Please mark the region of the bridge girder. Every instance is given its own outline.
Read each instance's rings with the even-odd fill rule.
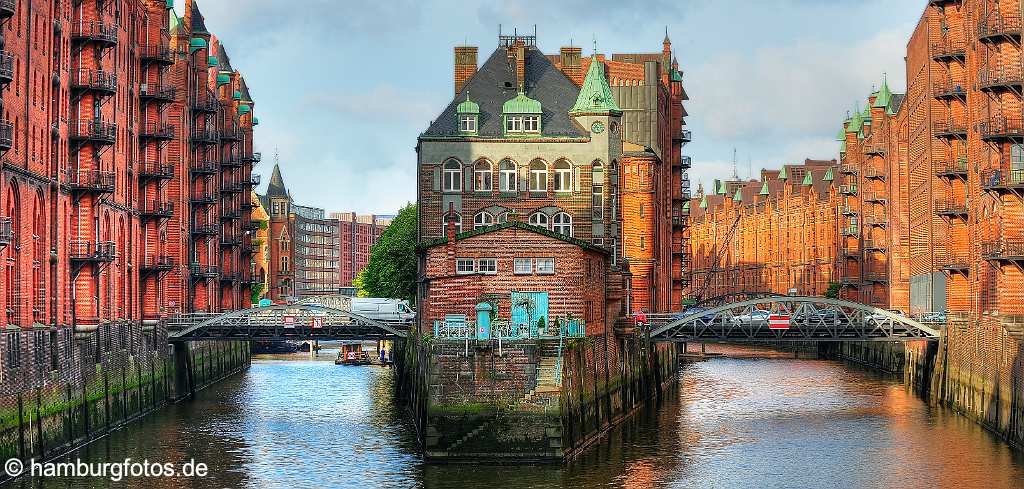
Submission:
[[[795,341],[827,342],[842,341],[906,341],[937,340],[941,334],[938,330],[910,318],[871,306],[846,300],[819,297],[771,296],[735,302],[673,319],[652,320],[651,340],[685,342],[740,342]],[[791,318],[788,329],[771,329],[765,313],[771,314],[786,315]]]
[[[407,325],[398,323],[386,323],[344,310],[311,303],[295,304],[257,307],[230,312],[210,317],[206,315],[199,321],[180,330],[169,332],[167,341],[174,342],[209,340],[375,340],[405,338]],[[291,323],[285,324],[285,317],[291,317]]]

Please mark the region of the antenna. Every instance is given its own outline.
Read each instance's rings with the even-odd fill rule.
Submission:
[[[274,153],[274,160],[276,166],[279,162],[279,153],[278,148],[279,147],[275,146]]]
[[[596,55],[597,53],[597,47],[596,34],[592,34],[593,44],[593,54]]]
[[[733,151],[732,167],[733,173],[733,177],[732,177],[734,181],[739,179],[737,169],[737,158],[736,156],[737,152],[735,147],[734,146]]]
[[[752,171],[751,158],[749,154],[748,155],[748,163],[747,167],[748,173],[748,179],[753,179]]]

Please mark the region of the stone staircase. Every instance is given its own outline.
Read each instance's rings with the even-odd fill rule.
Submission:
[[[537,367],[537,385],[523,396],[520,403],[528,403],[532,401],[541,394],[546,394],[560,391],[560,379],[558,373],[560,366],[558,356],[558,346],[556,342],[555,344],[543,344],[538,346],[537,352],[538,356]]]
[[[448,448],[448,452],[453,452],[466,442],[478,435],[491,424],[494,422],[494,418],[485,420],[472,430],[468,432],[451,444]]]

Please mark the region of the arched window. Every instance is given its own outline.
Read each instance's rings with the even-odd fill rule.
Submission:
[[[538,212],[531,215],[528,222],[532,225],[538,226],[547,229],[549,224],[549,219],[547,215],[540,212]]]
[[[540,160],[535,160],[530,163],[529,172],[529,190],[535,192],[547,192],[547,186],[548,172],[546,163]]]
[[[561,159],[554,163],[554,191],[559,192],[568,192],[572,191],[572,168],[568,161]]]
[[[509,212],[503,212],[497,216],[497,223],[503,223],[507,222],[509,214]]]
[[[571,216],[566,213],[562,212],[555,215],[553,219],[552,229],[553,231],[570,237],[573,235],[572,222]]]
[[[474,229],[487,226],[494,224],[494,216],[490,213],[486,211],[482,211],[477,213],[474,217]]]
[[[517,191],[518,184],[517,169],[516,163],[508,159],[504,159],[499,164],[499,191],[504,192],[513,192]]]
[[[10,219],[13,232],[10,243],[6,248],[7,255],[4,278],[7,285],[5,289],[5,298],[7,325],[21,325],[21,319],[18,314],[20,309],[18,301],[20,296],[20,255],[20,248],[19,243],[23,235],[17,231],[20,229],[20,207],[18,199],[19,194],[17,185],[12,181],[7,191],[6,216]]]
[[[455,225],[455,233],[462,233],[462,222],[461,213],[455,212],[452,217]],[[445,234],[447,231],[448,218],[450,217],[446,213],[442,218],[442,234]]]
[[[599,161],[594,161],[592,165],[592,213],[594,221],[599,221],[603,219],[604,201],[604,165]]]
[[[474,166],[474,190],[480,192],[488,192],[492,190],[492,166],[490,162],[486,160],[479,160]]]
[[[443,167],[443,191],[450,192],[460,192],[462,189],[462,169],[461,164],[456,160],[448,160]]]

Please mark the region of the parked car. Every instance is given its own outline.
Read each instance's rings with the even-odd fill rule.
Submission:
[[[351,312],[374,320],[390,322],[407,322],[415,319],[415,313],[405,300],[386,298],[353,298],[351,301]]]
[[[888,319],[888,317],[882,314],[876,313],[873,313],[865,315],[865,320],[879,322],[884,321]],[[901,310],[897,309],[891,309],[887,311],[898,316],[906,316]]]
[[[947,317],[946,312],[938,311],[934,312],[928,312],[920,314],[915,318],[919,321],[926,323],[943,323],[947,322]]]
[[[747,314],[743,314],[737,316],[733,316],[732,321],[736,323],[740,323],[744,324],[751,323],[767,323],[770,315],[770,312],[766,310],[756,309]]]
[[[701,307],[690,307],[684,311],[676,313],[672,315],[672,319],[675,320],[682,319],[682,318],[705,312],[710,310],[709,308]],[[706,322],[710,322],[714,320],[715,316],[714,314],[708,314],[701,316],[701,319]]]

